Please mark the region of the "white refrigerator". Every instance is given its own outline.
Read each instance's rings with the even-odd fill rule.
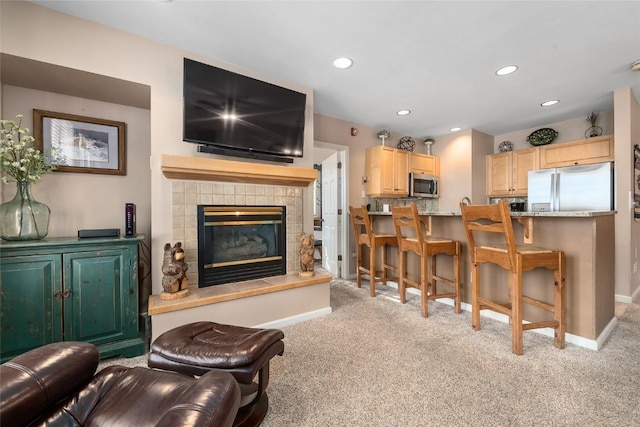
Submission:
[[[528,172],[528,210],[534,212],[577,211],[609,211],[614,210],[614,203],[613,162],[575,166],[559,168],[537,170]]]

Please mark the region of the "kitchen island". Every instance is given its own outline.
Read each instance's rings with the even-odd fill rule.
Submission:
[[[615,325],[615,238],[614,225],[615,211],[579,211],[575,212],[512,212],[517,243],[564,251],[566,260],[565,311],[567,342],[596,350],[601,347]],[[429,225],[432,236],[459,240],[462,245],[461,271],[463,308],[470,311],[471,288],[470,283],[471,268],[467,242],[460,212],[419,212],[423,221]],[[553,289],[548,286],[536,287],[537,283],[552,280],[552,272],[542,269],[537,269],[524,274],[523,282],[525,294],[553,302]],[[508,300],[508,276],[506,271],[494,265],[482,265],[483,281],[496,283],[494,296]],[[370,212],[376,232],[395,233],[390,212]],[[419,264],[417,258],[410,258],[406,264],[410,277],[419,277]],[[546,314],[525,306],[524,320],[536,321]],[[439,271],[450,271],[452,262],[450,257],[440,257],[437,262]],[[506,316],[485,309],[482,314],[506,321]],[[542,329],[543,333],[553,334],[550,329]]]

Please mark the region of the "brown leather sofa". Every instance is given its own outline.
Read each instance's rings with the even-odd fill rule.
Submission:
[[[177,373],[139,367],[110,366],[96,373],[99,357],[98,349],[91,344],[80,342],[58,342],[35,349],[16,357],[0,366],[0,423],[1,427],[42,425],[79,426],[232,426],[240,404],[240,390],[238,384],[231,374],[217,370],[209,371],[198,379]]]

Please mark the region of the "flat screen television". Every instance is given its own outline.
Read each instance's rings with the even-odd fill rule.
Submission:
[[[183,139],[188,142],[200,144],[198,151],[234,156],[255,158],[293,163],[293,157],[303,157],[306,94],[285,88],[209,65],[184,58],[184,106]]]

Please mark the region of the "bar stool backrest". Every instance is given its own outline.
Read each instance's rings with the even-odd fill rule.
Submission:
[[[496,204],[474,205],[460,204],[462,217],[472,262],[488,262],[497,264],[509,271],[516,272],[516,257],[517,247],[509,208],[505,200],[501,200]],[[482,239],[480,235],[488,233],[501,234],[503,238],[502,245],[498,245],[503,251],[495,250],[497,245],[476,245],[476,238]]]
[[[395,231],[398,239],[398,248],[404,248],[405,251],[410,250],[421,256],[423,251],[424,235],[416,204],[412,204],[405,207],[397,206],[391,206]]]
[[[364,244],[370,247],[373,240],[373,233],[371,221],[369,214],[365,206],[358,208],[351,206],[349,206],[351,221],[355,239],[357,244]]]

